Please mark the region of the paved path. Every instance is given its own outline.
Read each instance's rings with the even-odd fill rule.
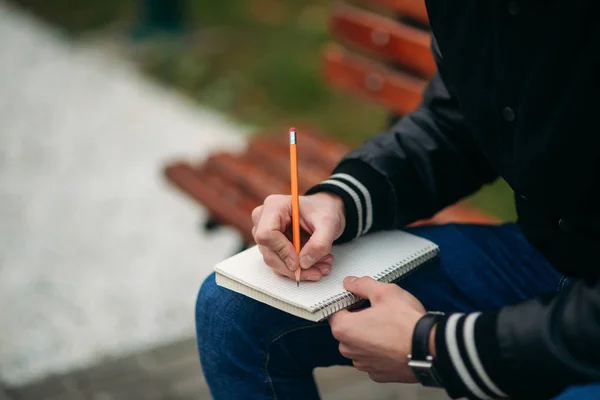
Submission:
[[[183,340],[130,356],[105,362],[101,365],[42,380],[21,388],[8,390],[8,395],[15,400],[129,400],[133,399],[154,400],[207,400],[211,398],[197,360],[194,340]],[[324,400],[368,399],[373,400],[443,400],[448,398],[443,391],[423,388],[417,385],[381,384],[372,383],[364,373],[348,367],[336,367],[316,370],[317,383]]]
[[[233,252],[238,245],[236,235],[227,231],[208,237],[198,232],[201,210],[167,185],[160,172],[162,164],[172,156],[200,157],[220,146],[236,146],[244,130],[160,87],[152,85],[121,60],[110,60],[103,52],[66,42],[57,32],[0,2],[0,380],[17,385],[45,375],[92,364],[107,356],[123,354],[193,335],[193,306],[196,290],[215,262]]]

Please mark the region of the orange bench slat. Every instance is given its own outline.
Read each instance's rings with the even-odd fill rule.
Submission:
[[[208,169],[196,169],[186,163],[177,163],[168,166],[165,170],[166,177],[183,192],[207,208],[210,215],[221,224],[234,227],[243,237],[245,241],[249,243],[253,241],[251,233],[252,226],[251,213],[253,209],[261,203],[259,199],[253,197],[238,188],[227,178],[219,175]]]
[[[288,185],[290,184],[289,145],[283,145],[279,143],[265,140],[261,141],[256,140],[249,143],[247,155],[254,163],[262,165],[271,173],[271,179],[276,179],[284,182]],[[299,172],[298,181],[300,193],[303,193],[315,184],[325,179],[329,176],[330,171],[309,162],[302,155],[299,149],[298,168]]]
[[[324,54],[324,63],[323,67],[325,78],[329,83],[372,101],[390,109],[401,115],[405,115],[415,109],[421,101],[422,93],[427,83],[422,79],[413,77],[402,72],[392,70],[377,63],[352,54],[335,45],[329,45]]]
[[[225,176],[242,191],[262,201],[268,196],[272,194],[289,194],[290,190],[290,185],[283,181],[278,179],[273,179],[272,175],[264,165],[254,163],[246,154],[239,155],[235,155],[227,153],[220,153],[210,158],[206,163],[207,167],[217,171],[220,175]]]
[[[351,147],[339,141],[330,139],[313,127],[305,125],[296,125],[298,153],[301,161],[311,164],[315,164],[329,171],[333,169],[342,157],[352,150]],[[250,147],[252,147],[254,142],[268,141],[276,144],[280,147],[279,151],[289,152],[289,141],[288,128],[283,127],[276,132],[264,133],[253,136],[250,140]]]
[[[429,32],[421,29],[412,27],[395,20],[355,7],[339,3],[333,10],[329,23],[332,36],[338,41],[356,46],[368,52],[400,65],[424,78],[432,78],[437,68],[430,47],[431,36]]]

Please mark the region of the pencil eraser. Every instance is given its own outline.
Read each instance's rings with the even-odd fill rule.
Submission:
[[[296,132],[295,128],[290,128],[289,131],[290,144],[296,144]]]

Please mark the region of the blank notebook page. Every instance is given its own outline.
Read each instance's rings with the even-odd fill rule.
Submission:
[[[347,292],[343,287],[343,279],[348,276],[369,276],[377,279],[392,269],[401,268],[424,254],[433,252],[438,248],[435,244],[425,239],[400,231],[385,231],[365,235],[359,239],[352,242],[334,246],[332,252],[334,256],[331,274],[316,282],[301,281],[298,288],[294,280],[275,275],[265,263],[256,245],[216,265],[215,270],[219,273],[252,288],[290,304],[312,311],[316,308],[319,303],[328,301]]]

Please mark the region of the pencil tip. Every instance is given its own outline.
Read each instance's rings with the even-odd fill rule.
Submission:
[[[299,287],[299,281],[297,281],[297,287]]]

